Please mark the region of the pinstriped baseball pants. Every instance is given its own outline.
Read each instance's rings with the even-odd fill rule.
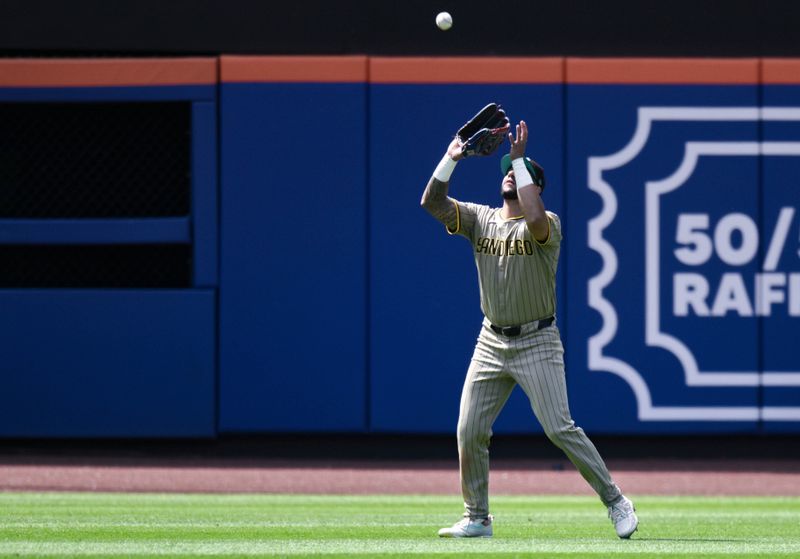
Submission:
[[[566,387],[562,345],[558,328],[555,324],[541,330],[535,330],[532,325],[524,325],[520,336],[510,338],[497,334],[489,328],[488,319],[484,321],[462,391],[458,429],[458,442],[462,491],[467,513],[473,517],[486,517],[489,513],[488,493],[489,471],[489,442],[492,434],[491,427],[508,399],[515,385],[519,384],[529,398],[535,415],[550,440],[562,450],[599,496],[604,504],[609,504],[621,495],[619,488],[613,483],[607,468],[599,453],[581,428],[575,426],[569,411]]]

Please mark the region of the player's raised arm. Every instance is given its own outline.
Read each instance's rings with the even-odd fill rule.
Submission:
[[[496,103],[490,103],[485,106],[459,129],[456,136],[448,147],[447,152],[435,170],[422,196],[421,205],[432,215],[446,226],[450,233],[460,232],[459,214],[454,201],[447,196],[449,180],[457,162],[464,158],[472,156],[488,156],[495,152],[504,139],[509,127],[509,121],[502,107]]]
[[[450,144],[444,157],[436,168],[423,193],[421,201],[421,206],[450,230],[455,230],[457,223],[457,211],[453,202],[448,196],[448,190],[450,177],[458,161],[464,157],[462,151],[462,144],[457,136]]]
[[[509,140],[511,144],[510,154],[515,178],[519,204],[528,228],[534,238],[538,241],[544,243],[549,237],[550,232],[549,223],[544,204],[540,196],[542,189],[534,181],[526,167],[524,158],[528,135],[528,129],[525,121],[521,121],[516,127],[516,136],[509,133]]]

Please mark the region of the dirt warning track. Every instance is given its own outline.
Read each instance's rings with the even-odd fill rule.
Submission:
[[[356,461],[241,459],[97,458],[91,459],[31,456],[0,457],[0,491],[110,491],[155,492],[373,494],[460,494],[458,466],[455,460],[422,461]],[[614,478],[627,494],[690,495],[769,495],[800,496],[800,461],[686,461],[610,460],[608,464]],[[569,462],[548,460],[497,460],[492,463],[490,486],[493,494],[564,494],[591,495],[592,491]]]

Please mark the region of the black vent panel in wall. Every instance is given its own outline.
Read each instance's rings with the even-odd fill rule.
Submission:
[[[185,244],[156,244],[146,245],[0,245],[0,288],[190,288],[192,277],[192,246]]]
[[[190,149],[191,107],[189,102],[137,102],[133,103],[0,103],[0,218],[105,218],[186,216],[190,211]]]

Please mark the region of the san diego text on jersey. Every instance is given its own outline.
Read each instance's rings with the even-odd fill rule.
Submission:
[[[498,239],[494,238],[480,237],[475,244],[476,252],[486,254],[501,256],[530,255],[534,255],[534,248],[531,240],[513,239]]]

